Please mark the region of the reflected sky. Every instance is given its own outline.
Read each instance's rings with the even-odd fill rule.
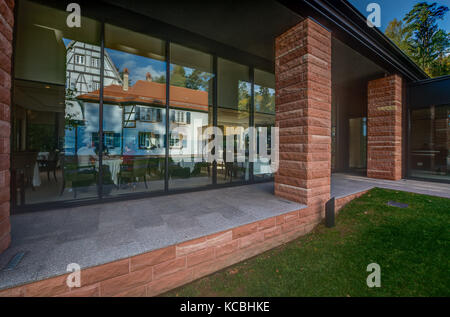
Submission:
[[[106,52],[110,57],[118,71],[121,72],[127,67],[129,71],[129,85],[131,86],[139,80],[146,80],[146,74],[150,73],[154,81],[161,76],[165,76],[165,62],[124,52],[116,50],[106,48]]]

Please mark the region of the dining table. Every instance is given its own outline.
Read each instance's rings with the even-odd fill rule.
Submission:
[[[103,165],[107,165],[109,168],[111,175],[112,181],[117,187],[118,183],[118,175],[120,171],[120,167],[122,163],[122,158],[103,158],[102,163]],[[99,162],[97,161],[96,161],[96,167],[98,170],[99,166]]]

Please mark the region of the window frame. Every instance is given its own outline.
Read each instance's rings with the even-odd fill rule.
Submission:
[[[74,64],[77,65],[82,66],[86,66],[86,56],[85,56],[81,54],[75,53],[74,56]],[[79,62],[79,60],[81,61],[83,62]]]
[[[91,57],[91,67],[96,68],[100,68],[100,58],[95,57]]]

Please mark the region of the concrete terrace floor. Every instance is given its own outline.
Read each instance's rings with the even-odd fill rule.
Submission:
[[[306,207],[306,206],[276,197],[273,193],[273,182],[156,197],[144,199],[108,203],[89,206],[15,215],[11,215],[12,241],[10,248],[0,255],[0,290],[66,273],[67,265],[76,262],[83,269],[136,255],[264,219]],[[15,270],[9,271],[3,270],[17,252],[27,252]]]
[[[398,181],[394,181],[374,179],[361,176],[357,176],[346,174],[336,173],[332,175],[331,182],[331,197],[335,197],[338,198],[346,196],[370,189],[375,187],[396,190],[441,197],[450,198],[450,184],[403,179]]]
[[[67,264],[78,263],[82,269],[121,259],[253,222],[306,207],[306,206],[276,197],[273,193],[273,183],[265,183],[180,194],[81,207],[15,215],[11,215],[12,241],[10,248],[0,255],[0,290],[66,273]],[[333,174],[331,182],[331,195],[339,198],[376,187],[419,193],[450,198],[450,184],[429,183],[410,180],[392,181],[378,180],[344,174]],[[25,252],[25,256],[15,269],[11,271],[2,270],[17,252]]]

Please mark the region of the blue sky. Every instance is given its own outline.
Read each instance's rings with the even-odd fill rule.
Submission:
[[[366,10],[368,3],[378,3],[381,7],[381,30],[383,33],[385,29],[389,22],[396,18],[399,20],[403,18],[413,7],[416,3],[423,2],[418,0],[349,0],[349,2],[359,10],[363,15],[367,16],[369,14]],[[444,29],[448,32],[450,32],[450,12],[448,12],[443,20],[439,21],[440,28]],[[438,0],[434,1],[424,1],[430,3],[436,2],[439,5],[445,5],[450,8],[450,0]]]
[[[119,51],[106,48],[106,50],[108,53],[119,72],[123,71],[124,68],[128,68],[129,72],[130,80],[131,85],[137,81],[146,79],[146,73],[149,72],[154,80],[155,79],[165,74],[165,62],[143,57],[141,56]]]

